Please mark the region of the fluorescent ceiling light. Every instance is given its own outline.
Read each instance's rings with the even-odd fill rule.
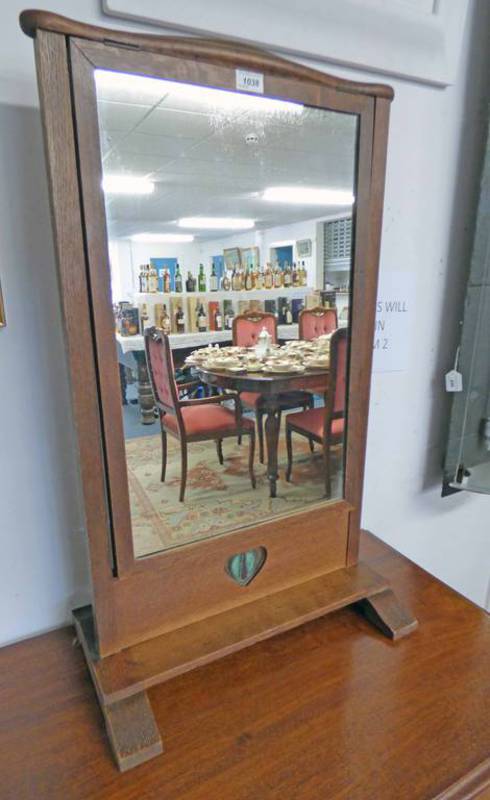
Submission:
[[[263,193],[262,198],[267,201],[297,204],[308,204],[341,206],[346,205],[352,205],[355,199],[353,194],[349,191],[296,186],[286,186],[282,187],[268,187]]]
[[[178,226],[185,228],[214,229],[227,229],[244,230],[253,228],[255,223],[254,219],[223,217],[186,217],[178,220]]]
[[[195,237],[191,234],[156,233],[155,233],[139,233],[131,235],[131,240],[135,242],[158,243],[181,243],[192,242]]]
[[[299,103],[272,98],[184,83],[119,72],[104,70],[95,70],[96,87],[101,99],[111,99],[111,92],[117,92],[117,99],[121,101],[121,94],[134,98],[135,94],[140,96],[142,102],[150,100],[156,101],[165,99],[167,103],[161,106],[170,105],[172,100],[184,98],[194,101],[202,106],[209,106],[211,112],[218,112],[222,110],[237,110],[250,111],[258,113],[278,113],[301,114],[305,107]]]
[[[144,195],[153,193],[155,187],[153,182],[147,178],[127,174],[129,175],[105,175],[102,182],[102,187],[105,192],[111,194]]]

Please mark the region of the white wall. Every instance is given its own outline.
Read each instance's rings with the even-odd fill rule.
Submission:
[[[486,603],[490,565],[488,530],[489,498],[460,494],[440,499],[441,464],[449,403],[441,388],[442,375],[452,361],[471,239],[469,216],[474,210],[485,108],[482,95],[488,91],[488,50],[482,59],[490,7],[486,0],[478,0],[471,30],[466,35],[462,65],[457,83],[445,91],[394,80],[396,95],[392,113],[381,269],[413,269],[418,280],[418,311],[412,334],[412,361],[407,372],[374,375],[369,432],[364,525],[478,603]],[[1,10],[0,87],[0,204],[2,223],[0,235],[0,268],[9,327],[0,332],[0,362],[3,368],[0,401],[2,547],[0,582],[2,589],[0,643],[61,624],[86,590],[87,574],[70,408],[60,326],[39,121],[32,44],[18,31],[16,18],[23,5],[13,0]],[[73,0],[55,0],[37,5],[89,22],[104,23],[96,0],[81,5]],[[373,77],[339,68],[336,73],[368,80]],[[266,15],[271,7],[264,5],[264,25],[274,24]]]
[[[113,270],[113,296],[115,300],[133,299],[132,292],[137,289],[138,283],[139,265],[149,262],[151,258],[177,258],[185,280],[188,269],[196,275],[200,263],[204,264],[206,275],[210,274],[212,256],[223,254],[224,248],[258,246],[260,250],[260,260],[263,265],[270,259],[270,248],[275,242],[303,240],[308,238],[312,240],[312,256],[304,259],[308,275],[308,286],[318,288],[316,272],[317,246],[317,220],[313,219],[282,226],[278,226],[265,230],[255,230],[237,233],[224,237],[199,241],[198,239],[191,243],[143,243],[122,239],[113,240],[110,247]],[[325,216],[322,220],[331,219]]]

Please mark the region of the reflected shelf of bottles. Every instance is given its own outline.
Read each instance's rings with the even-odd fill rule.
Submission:
[[[202,262],[195,276],[189,269],[185,281],[177,261],[172,275],[169,268],[157,269],[151,264],[142,264],[139,270],[139,291],[135,295],[135,304],[119,303],[114,309],[117,333],[121,336],[143,335],[145,328],[154,325],[162,329],[168,334],[205,334],[232,331],[234,316],[250,309],[274,313],[280,326],[292,326],[297,322],[300,311],[306,306],[313,306],[319,303],[319,292],[307,286],[307,272],[304,263],[258,267],[250,266],[243,268],[238,266],[231,270],[225,270],[221,278],[217,276],[214,262],[207,277]]]

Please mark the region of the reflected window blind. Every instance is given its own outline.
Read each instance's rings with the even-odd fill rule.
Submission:
[[[326,273],[333,271],[346,271],[350,270],[351,258],[352,234],[352,217],[347,217],[339,219],[328,221],[324,223],[324,234],[323,238],[324,248],[323,256],[324,274],[324,278],[326,278]]]

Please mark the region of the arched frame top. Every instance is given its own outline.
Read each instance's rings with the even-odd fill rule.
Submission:
[[[256,48],[231,40],[176,36],[164,36],[123,31],[101,27],[79,22],[66,17],[42,10],[25,10],[20,15],[20,26],[26,35],[35,39],[38,29],[103,43],[123,46],[176,57],[189,57],[229,66],[261,70],[267,70],[269,74],[293,79],[310,81],[334,90],[357,95],[364,95],[392,100],[394,95],[392,87],[384,84],[354,82],[325,73],[288,60],[262,49]]]

